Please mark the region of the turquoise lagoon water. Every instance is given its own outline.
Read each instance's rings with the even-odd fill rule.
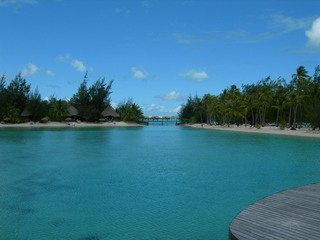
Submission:
[[[246,206],[263,197],[288,188],[320,181],[320,139],[311,139],[202,130],[167,125],[125,128],[92,129],[0,130],[0,239],[37,240],[69,239],[80,240],[117,239],[121,240],[134,239],[200,239],[228,239],[228,224]]]

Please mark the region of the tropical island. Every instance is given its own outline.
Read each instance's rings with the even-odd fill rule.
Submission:
[[[201,98],[197,96],[190,96],[187,101],[182,107],[178,117],[185,127],[202,128],[216,130],[232,131],[308,137],[320,137],[320,65],[315,68],[314,74],[310,76],[304,66],[300,66],[292,76],[291,82],[287,82],[283,77],[273,80],[269,76],[255,83],[242,85],[241,90],[235,84],[223,90],[219,95],[206,94]],[[142,108],[130,98],[122,102],[113,110],[110,96],[113,81],[107,83],[104,78],[100,78],[88,87],[88,74],[86,73],[76,93],[68,100],[57,99],[53,96],[43,101],[37,88],[31,92],[31,85],[27,83],[20,73],[7,85],[6,75],[0,76],[0,115],[1,127],[28,127],[32,126],[57,127],[63,127],[67,126],[78,127],[105,126],[134,126],[141,125],[144,118]]]
[[[137,125],[143,116],[143,112],[139,105],[133,102],[131,98],[119,103],[116,109],[112,109],[110,96],[113,81],[107,83],[104,78],[100,78],[88,87],[88,74],[86,73],[82,82],[78,88],[77,92],[72,96],[70,100],[66,100],[58,99],[53,96],[45,100],[43,100],[37,88],[31,92],[31,84],[28,84],[25,78],[20,73],[7,85],[6,75],[0,76],[0,120],[3,126],[28,126],[37,124],[37,126],[66,126],[66,123],[71,126],[96,126],[100,123],[98,126],[126,126]],[[79,124],[84,122],[86,124]]]
[[[253,132],[260,132],[256,129],[261,129],[267,127],[272,130],[272,134],[276,134],[275,130],[291,130],[284,133],[287,135],[298,135],[292,131],[304,128],[313,131],[320,127],[320,66],[316,66],[313,76],[310,76],[304,66],[300,66],[296,70],[290,82],[281,77],[276,80],[267,77],[255,83],[242,85],[241,91],[235,84],[225,89],[219,95],[205,94],[201,99],[197,96],[189,97],[187,101],[182,107],[179,117],[187,126],[221,130],[231,130]]]

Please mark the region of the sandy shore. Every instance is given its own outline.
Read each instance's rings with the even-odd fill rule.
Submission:
[[[250,125],[245,126],[243,125],[239,126],[233,125],[229,127],[227,126],[220,126],[204,124],[184,124],[183,126],[195,128],[206,129],[214,130],[227,131],[240,132],[251,133],[262,134],[283,135],[288,136],[305,137],[320,138],[320,131],[318,130],[313,130],[310,128],[303,128],[295,130],[286,129],[282,130],[281,131],[279,127],[266,126],[259,129],[252,127],[248,126]]]
[[[4,124],[0,124],[0,129],[3,128],[38,128],[45,127],[49,128],[54,127],[52,128],[59,127],[81,128],[92,127],[120,127],[139,126],[143,126],[143,125],[135,123],[130,123],[119,121],[121,122],[111,122],[93,123],[79,122],[81,123],[71,122],[58,122],[38,123],[31,123],[11,124],[8,123]]]

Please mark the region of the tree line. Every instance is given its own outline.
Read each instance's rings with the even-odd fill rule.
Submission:
[[[273,80],[270,76],[252,84],[243,84],[240,89],[235,84],[223,90],[219,95],[205,94],[201,99],[197,96],[190,96],[185,104],[183,105],[179,114],[181,121],[189,123],[194,122],[222,125],[239,124],[249,124],[253,126],[260,127],[269,124],[273,124],[282,128],[289,127],[293,130],[307,124],[311,126],[315,129],[320,127],[320,66],[317,66],[312,77],[304,67],[300,65],[292,76],[289,83],[284,78],[280,78]]]
[[[105,78],[100,78],[90,86],[88,86],[88,74],[86,73],[83,80],[78,88],[77,92],[72,96],[70,100],[66,100],[58,99],[53,95],[46,100],[43,100],[39,91],[36,87],[35,91],[31,91],[31,84],[28,84],[25,78],[19,73],[7,84],[7,80],[5,75],[0,76],[0,121],[3,121],[11,123],[20,123],[30,120],[23,117],[23,112],[27,111],[33,121],[64,121],[69,114],[68,109],[71,106],[75,107],[78,111],[78,118],[81,120],[96,122],[101,118],[101,114],[104,109],[111,106],[111,99],[110,97],[113,80],[108,83],[106,82]],[[121,102],[115,110],[120,116],[119,120],[128,121],[137,121],[143,117],[143,112],[141,108],[129,98],[128,100]]]

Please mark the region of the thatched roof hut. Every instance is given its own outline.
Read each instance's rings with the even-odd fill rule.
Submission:
[[[26,106],[20,115],[22,117],[28,117],[32,116],[32,115],[27,107]]]
[[[78,116],[78,111],[75,107],[71,106],[69,106],[68,109],[68,116],[73,117]]]
[[[105,108],[101,114],[103,117],[114,117],[112,118],[120,117],[120,115],[110,106],[106,108]]]

